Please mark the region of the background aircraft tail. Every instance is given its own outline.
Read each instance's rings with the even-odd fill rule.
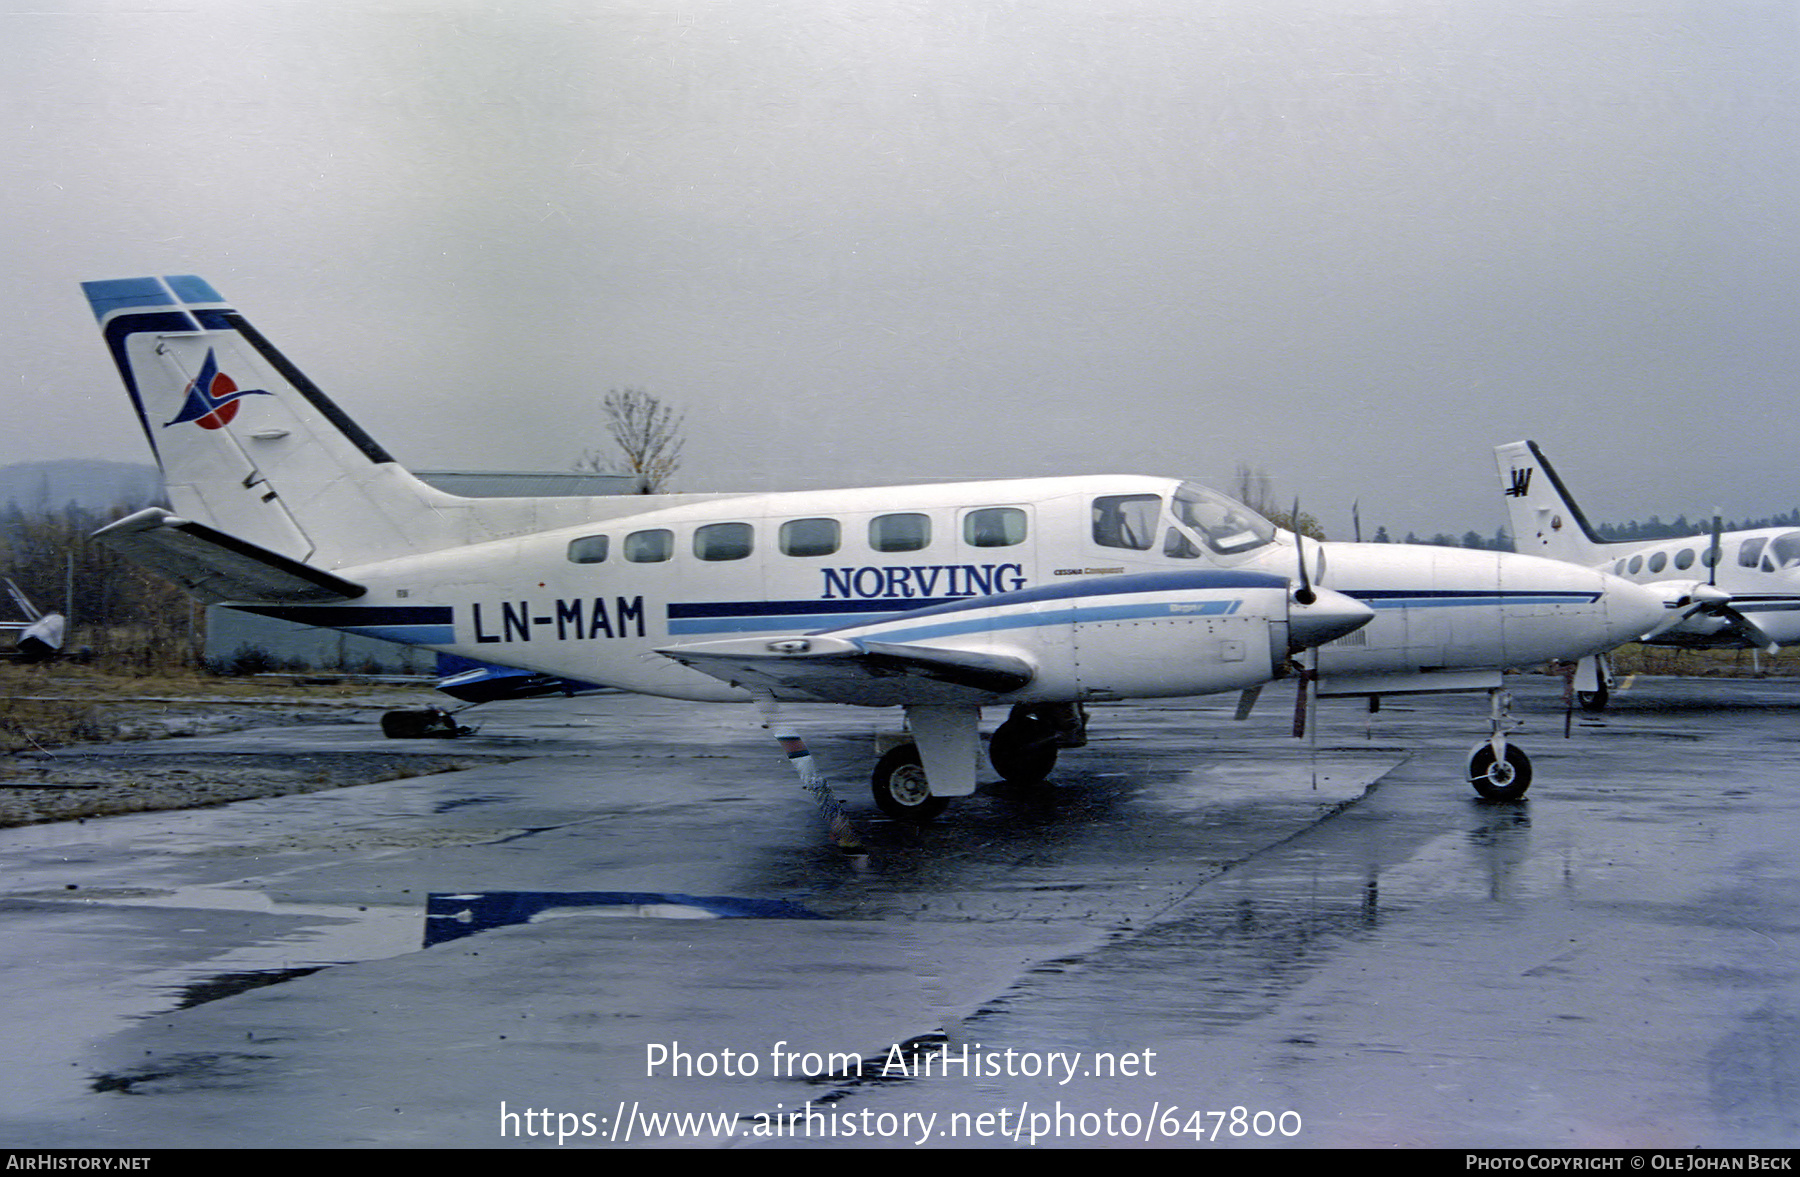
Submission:
[[[170,276],[90,282],[83,286],[165,478],[177,521],[191,520],[225,537],[222,542],[238,541],[258,549],[259,567],[290,571],[284,560],[314,569],[343,568],[649,509],[653,497],[465,498],[440,491],[414,478],[213,289],[197,276]],[[140,520],[134,535],[151,529]]]
[[[1610,555],[1535,442],[1524,440],[1496,447],[1496,460],[1507,505],[1515,552],[1590,565],[1601,563]]]

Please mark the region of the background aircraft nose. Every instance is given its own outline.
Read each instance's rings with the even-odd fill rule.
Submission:
[[[1354,599],[1332,590],[1315,586],[1311,589],[1316,599],[1309,605],[1291,601],[1289,609],[1289,645],[1291,654],[1316,646],[1353,632],[1374,618],[1373,610]]]

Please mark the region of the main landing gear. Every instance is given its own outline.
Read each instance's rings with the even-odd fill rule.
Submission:
[[[893,748],[881,757],[874,771],[871,782],[873,797],[877,806],[891,817],[911,821],[927,821],[941,813],[948,805],[947,799],[932,795],[917,745],[908,742]]]
[[[1507,742],[1506,735],[1508,728],[1516,726],[1510,718],[1510,692],[1503,689],[1490,690],[1492,737],[1473,749],[1468,768],[1468,779],[1477,794],[1488,801],[1509,802],[1523,798],[1532,781],[1532,766],[1529,758],[1522,749]]]
[[[924,762],[934,753],[948,757],[950,766],[941,777],[954,780],[955,796],[973,792],[972,757],[967,770],[963,769],[961,753],[975,751],[965,738],[975,736],[973,709],[908,707],[908,717],[916,742],[895,743],[882,754],[870,781],[875,804],[888,815],[903,820],[926,821],[942,812],[947,804],[946,789],[934,790]],[[1017,705],[989,740],[989,759],[996,772],[1011,784],[1037,784],[1053,771],[1059,749],[1086,746],[1086,711],[1079,703]],[[921,750],[926,744],[934,744],[931,751]]]
[[[436,738],[456,738],[474,733],[474,727],[458,724],[452,712],[433,707],[419,710],[396,710],[383,713],[381,725],[384,736],[391,739]]]

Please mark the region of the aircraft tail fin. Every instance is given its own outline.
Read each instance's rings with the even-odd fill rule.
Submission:
[[[463,500],[428,487],[407,472],[205,281],[191,275],[87,282],[84,290],[160,465],[175,512],[250,545],[305,565],[341,567],[466,543]]]
[[[1601,541],[1555,471],[1534,441],[1524,440],[1495,447],[1496,460],[1507,505],[1515,552],[1586,564],[1597,564],[1607,559],[1606,544]]]

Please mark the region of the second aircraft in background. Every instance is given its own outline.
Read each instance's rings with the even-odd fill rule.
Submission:
[[[1768,653],[1800,641],[1800,529],[1780,527],[1722,532],[1715,518],[1712,533],[1652,540],[1602,541],[1536,443],[1523,440],[1496,447],[1496,459],[1509,512],[1515,550],[1571,562],[1641,584],[1660,599],[1664,615],[1641,639],[1647,644],[1686,648],[1754,648]],[[1577,667],[1578,698],[1587,710],[1604,709],[1613,685],[1611,670],[1603,654],[1583,659]]]

